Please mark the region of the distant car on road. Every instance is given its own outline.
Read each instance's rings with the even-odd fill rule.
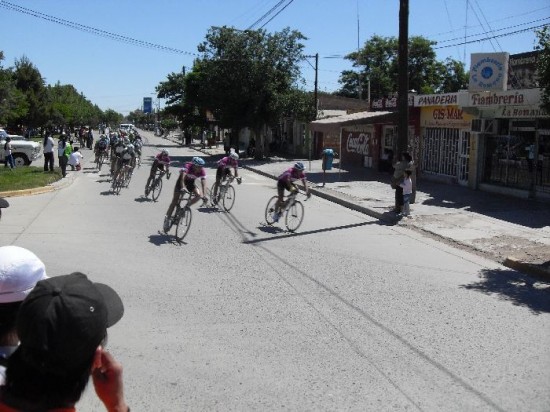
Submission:
[[[41,144],[33,141],[26,140],[24,136],[8,134],[4,129],[0,129],[0,163],[5,161],[4,145],[7,137],[11,138],[12,153],[17,167],[31,164],[35,160],[41,157]]]

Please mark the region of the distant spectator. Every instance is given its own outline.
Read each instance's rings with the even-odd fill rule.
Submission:
[[[412,162],[412,158],[408,152],[404,152],[398,155],[397,162],[393,165],[394,171],[391,182],[392,187],[395,191],[395,205],[393,211],[395,214],[401,214],[404,202],[403,197],[403,188],[399,185],[403,180],[405,176],[405,169],[413,170],[414,166]]]
[[[71,168],[71,170],[75,170],[76,169],[77,171],[81,170],[81,161],[83,157],[79,150],[79,147],[75,147],[68,160],[68,163]]]
[[[403,191],[403,202],[402,215],[410,218],[410,202],[413,190],[413,184],[411,178],[412,170],[408,169],[404,172],[405,174],[404,179],[399,185]]]
[[[58,142],[58,160],[62,175],[62,177],[66,177],[66,169],[68,160],[68,156],[64,153],[66,153],[67,145],[67,136],[63,131]]]
[[[5,368],[8,359],[17,348],[19,341],[16,330],[16,319],[21,303],[39,281],[47,278],[45,267],[44,263],[33,253],[28,250],[21,247],[9,245],[0,247],[0,385],[5,382]]]
[[[12,152],[12,148],[11,139],[10,137],[6,137],[6,141],[4,145],[5,165],[5,167],[10,167],[10,169],[14,169],[15,167],[15,163],[14,158]]]
[[[43,141],[44,165],[44,172],[48,171],[53,172],[54,170],[54,142],[50,132],[48,132],[45,137]]]
[[[117,293],[107,285],[91,282],[82,272],[41,280],[21,304],[16,324],[20,345],[9,358],[6,374],[6,384],[0,388],[0,411],[75,411],[75,404],[80,400],[91,375],[96,393],[108,411],[129,412],[124,397],[122,375],[122,367],[104,348],[107,337],[107,329],[122,318],[124,310],[123,304]]]

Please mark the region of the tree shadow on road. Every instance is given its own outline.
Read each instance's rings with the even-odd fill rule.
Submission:
[[[480,272],[481,281],[467,285],[462,285],[463,288],[481,292],[488,295],[498,296],[502,300],[508,301],[515,305],[529,308],[535,314],[550,313],[550,283],[542,281],[516,271],[509,269],[504,270],[500,269],[485,269]]]

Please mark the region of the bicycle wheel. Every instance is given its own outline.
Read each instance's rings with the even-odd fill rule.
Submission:
[[[273,196],[268,202],[268,203],[265,210],[265,218],[267,225],[271,225],[275,222],[273,216],[275,212],[276,206],[278,200],[278,196]]]
[[[223,193],[223,197],[222,201],[224,209],[228,212],[231,210],[235,202],[235,197],[236,195],[234,187],[231,185],[227,185]]]
[[[304,215],[304,209],[303,204],[299,201],[295,201],[293,205],[289,207],[286,213],[285,220],[285,224],[287,228],[290,232],[294,232],[301,225]]]
[[[181,242],[188,232],[191,224],[192,216],[192,212],[190,207],[186,206],[179,210],[178,216],[176,218],[176,234],[175,236],[178,241]]]
[[[209,191],[208,196],[210,200],[211,205],[213,205],[213,206],[217,204],[219,200],[219,185],[215,182]],[[216,196],[214,196],[214,193],[216,193]]]
[[[119,194],[123,185],[124,181],[122,174],[122,172],[119,172],[116,176],[114,180],[114,190],[117,195]]]
[[[157,200],[161,192],[162,188],[162,179],[160,178],[155,178],[152,183],[151,194],[153,201]]]

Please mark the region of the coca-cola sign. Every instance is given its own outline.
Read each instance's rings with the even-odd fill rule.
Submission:
[[[347,151],[351,153],[356,153],[362,155],[369,156],[370,152],[369,144],[371,139],[371,133],[358,133],[360,134],[349,133],[347,140]]]

